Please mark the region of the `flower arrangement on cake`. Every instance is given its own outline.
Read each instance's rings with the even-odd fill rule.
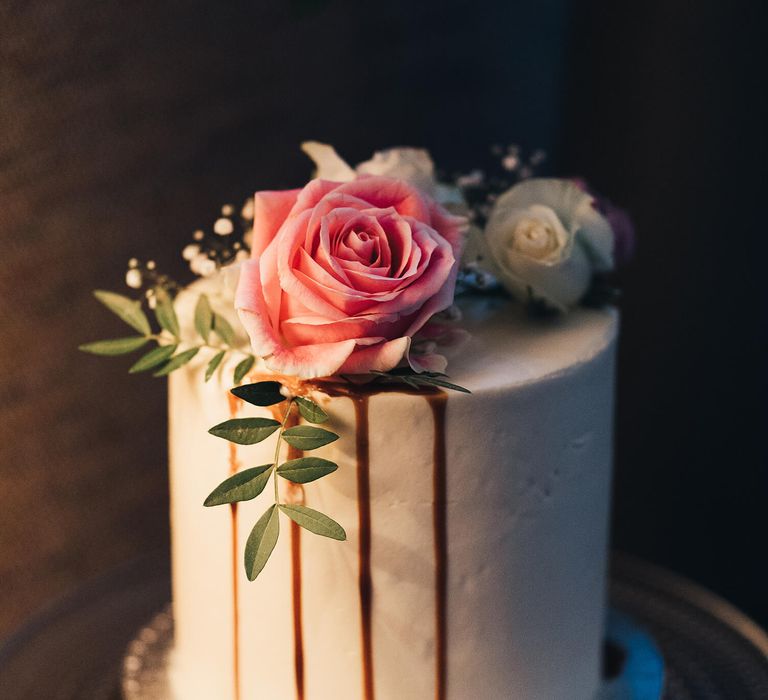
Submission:
[[[341,515],[308,506],[304,486],[339,473],[346,450],[355,449],[357,462],[354,537],[359,555],[357,581],[362,623],[363,697],[374,697],[371,609],[374,573],[371,567],[371,433],[366,401],[378,392],[428,397],[435,429],[433,494],[429,500],[434,535],[436,628],[429,644],[436,657],[435,697],[446,697],[451,653],[447,645],[449,522],[447,459],[466,471],[479,467],[457,442],[447,455],[445,391],[467,396],[476,386],[452,374],[452,365],[474,355],[491,363],[518,363],[514,382],[478,387],[484,406],[513,395],[511,388],[584,365],[611,343],[613,315],[586,316],[570,325],[562,320],[582,307],[602,308],[616,299],[610,273],[633,252],[633,230],[625,213],[591,191],[582,180],[533,177],[544,156],[536,151],[526,161],[517,147],[497,149],[497,169],[440,178],[427,151],[411,148],[387,149],[352,168],[328,145],[310,141],[301,146],[316,164],[315,177],[299,189],[257,192],[240,210],[225,204],[211,232],[197,231],[182,252],[197,280],[185,287],[156,269],[155,263],[130,260],[125,282],[135,296],[97,290],[95,297],[133,329],[134,335],[84,344],[80,349],[103,356],[143,352],[128,370],[164,377],[199,366],[194,381],[230,384],[230,416],[207,431],[231,445],[229,475],[204,498],[204,506],[231,506],[234,545],[242,545],[237,535],[238,505],[258,501],[239,567],[251,582],[261,574],[279,542],[281,513],[291,522],[295,688],[301,698],[306,684],[303,645],[300,528],[332,540],[346,541],[349,525]],[[568,478],[573,466],[555,455],[548,459],[546,480],[532,477],[518,489],[522,504],[549,497],[552,483]],[[249,675],[241,670],[243,631],[240,624],[238,572],[233,570],[235,608],[233,617],[234,696],[248,698]],[[605,405],[596,424],[576,435],[569,427],[567,449],[575,454],[599,434],[611,443]],[[404,404],[395,410],[411,418],[387,418],[394,432],[379,439],[403,439],[402,430],[422,431],[419,416]],[[539,344],[551,326],[583,354],[573,360]],[[332,397],[347,397],[356,405],[354,444],[339,447],[350,419],[334,408]],[[274,439],[260,464],[243,468],[236,449],[265,444]],[[522,345],[504,358],[497,353],[498,334]],[[504,441],[503,422],[485,421],[489,440]],[[608,360],[595,385],[610,388]],[[389,673],[384,697],[395,697],[395,674]],[[528,454],[515,443],[504,452],[522,459]],[[245,403],[258,415],[237,415]],[[543,431],[551,430],[548,414],[542,414]],[[336,502],[328,490],[318,501]],[[566,403],[581,390],[567,389]],[[528,506],[516,505],[514,519]],[[530,420],[540,420],[534,404]],[[495,660],[493,673],[503,676]]]

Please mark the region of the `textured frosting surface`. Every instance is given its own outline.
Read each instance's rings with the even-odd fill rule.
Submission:
[[[474,391],[472,395],[449,394],[446,411],[447,542],[446,699],[451,700],[518,698],[533,700],[585,700],[595,695],[599,676],[611,463],[614,344],[618,322],[614,312],[580,310],[560,319],[533,321],[505,301],[484,299],[465,302],[465,325],[474,336],[448,363],[452,380]],[[249,530],[273,498],[270,492],[237,507],[235,543],[230,508],[203,509],[203,498],[229,473],[229,444],[205,432],[229,416],[228,379],[203,384],[199,365],[177,371],[170,377],[170,430],[174,612],[177,628],[173,675],[179,698],[236,698],[234,670],[238,666],[240,700],[296,698],[296,615],[290,527],[282,518],[280,543],[260,578],[249,584],[242,568],[242,553]],[[372,685],[379,700],[435,697],[437,659],[434,500],[434,421],[426,397],[395,393],[372,395],[368,410],[370,446],[370,536]],[[349,535],[342,544],[307,533],[301,534],[301,648],[305,699],[359,700],[364,697],[363,609],[360,598],[360,512],[355,410],[350,398],[315,395],[332,417],[329,425],[342,439],[315,453],[338,462],[339,471],[304,488],[305,503],[338,519]],[[272,461],[273,441],[236,450],[241,469]],[[268,415],[263,409],[242,405],[239,416]]]

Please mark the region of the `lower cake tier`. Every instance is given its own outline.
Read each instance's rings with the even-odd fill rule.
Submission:
[[[327,427],[340,435],[339,441],[311,453],[338,462],[338,471],[303,487],[281,482],[282,498],[326,512],[346,529],[348,540],[339,542],[316,536],[280,515],[280,540],[265,569],[253,583],[246,579],[242,554],[251,528],[273,500],[271,485],[255,501],[204,509],[204,497],[234,470],[273,462],[275,439],[240,448],[208,434],[206,429],[232,416],[270,416],[269,411],[228,399],[228,383],[218,378],[203,384],[201,365],[177,370],[170,378],[171,509],[175,635],[171,678],[178,700],[390,700],[434,698],[438,700],[589,700],[599,687],[604,611],[608,516],[611,473],[614,354],[617,318],[610,312],[578,311],[563,319],[534,322],[517,316],[503,303],[487,303],[465,310],[472,339],[450,366],[451,380],[470,389],[473,394],[358,390],[342,396],[315,391],[311,396],[331,415]]]

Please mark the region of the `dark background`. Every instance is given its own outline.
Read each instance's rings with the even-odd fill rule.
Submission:
[[[210,226],[222,202],[239,202],[256,188],[294,186],[307,179],[310,166],[297,147],[307,137],[332,142],[351,163],[367,158],[374,149],[403,143],[428,147],[446,170],[473,168],[495,141],[545,147],[551,153],[546,173],[580,174],[635,215],[639,239],[636,259],[623,273],[614,544],[693,577],[767,623],[766,587],[765,324],[759,245],[765,234],[764,86],[756,70],[766,49],[757,5],[669,0],[617,4],[608,0],[516,2],[400,1],[368,5],[337,0],[293,2],[12,2],[0,0],[0,636],[46,602],[144,549],[167,547],[164,386],[159,380],[126,375],[127,361],[86,357],[75,350],[81,342],[122,334],[124,328],[89,296],[93,287],[120,290],[128,257],[155,257],[160,267],[183,275],[179,252],[195,227]]]

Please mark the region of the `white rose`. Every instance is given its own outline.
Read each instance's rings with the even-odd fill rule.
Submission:
[[[455,186],[437,182],[434,173],[434,164],[427,150],[407,147],[393,148],[375,152],[372,158],[359,164],[354,169],[340,157],[332,146],[314,141],[301,143],[302,150],[314,161],[316,168],[315,177],[340,182],[350,181],[361,174],[382,176],[405,180],[428,194],[441,204],[463,206],[464,202],[461,193]]]
[[[593,207],[593,197],[569,180],[553,179],[531,179],[517,184],[497,199],[486,226],[485,244],[493,272],[507,289],[524,301],[531,296],[545,301],[558,309],[565,310],[579,302],[589,287],[593,273],[613,269],[613,235],[609,222]]]

